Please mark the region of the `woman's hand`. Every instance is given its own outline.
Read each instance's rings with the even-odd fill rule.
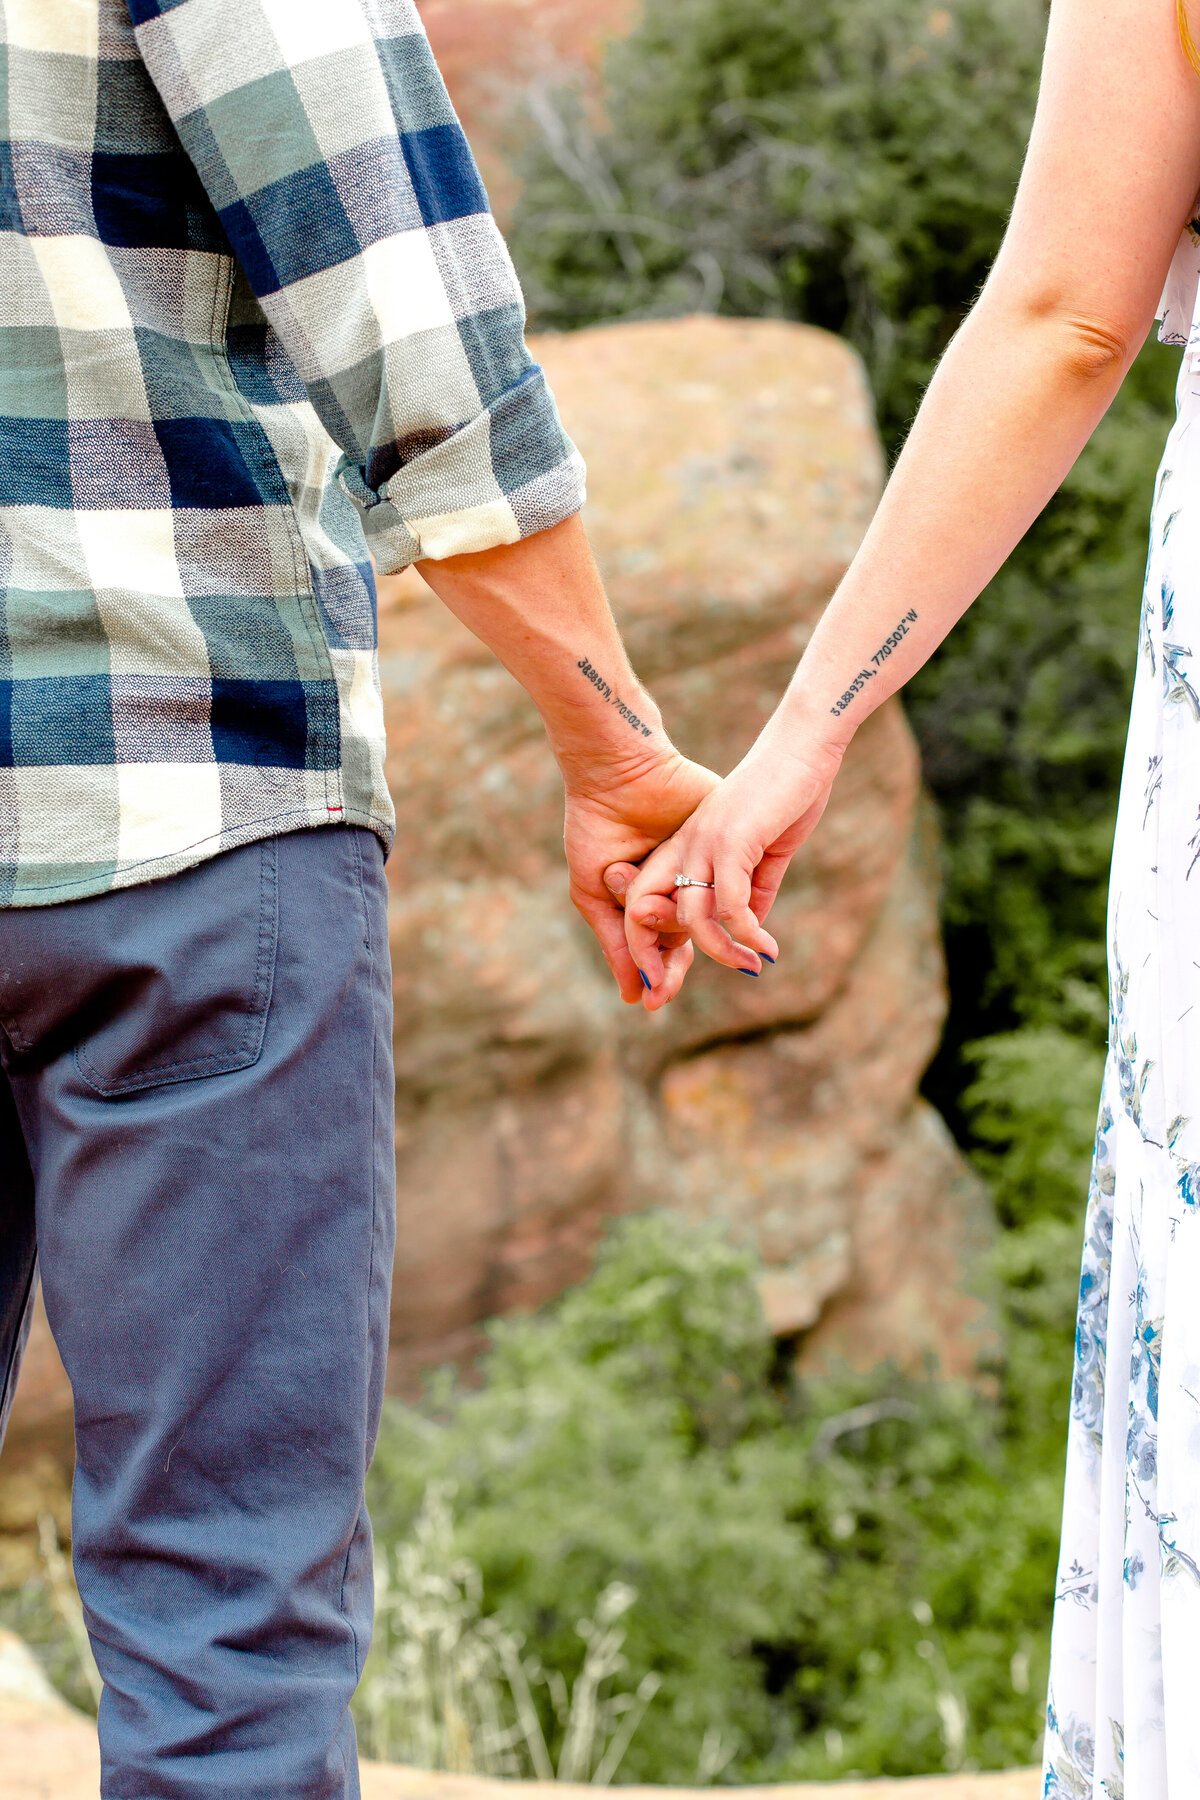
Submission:
[[[606,874],[614,865],[636,873],[633,866],[682,826],[706,796],[720,786],[718,776],[687,759],[669,745],[663,750],[620,766],[600,762],[586,775],[572,771],[568,776],[564,835],[572,902],[594,932],[626,1003],[637,1004],[648,992],[627,943],[619,894],[606,884]],[[678,987],[695,954],[686,932],[665,922],[657,940],[658,965]]]
[[[678,949],[685,937],[719,963],[751,975],[761,974],[763,958],[774,963],[780,952],[775,939],[763,927],[792,857],[821,819],[843,751],[824,747],[807,754],[779,750],[760,742],[722,784],[710,791],[687,821],[636,869],[630,859],[605,871],[608,892],[625,902],[625,938],[631,959],[644,978],[643,1005],[657,1011],[678,993],[692,958]],[[674,888],[677,872],[714,886]]]

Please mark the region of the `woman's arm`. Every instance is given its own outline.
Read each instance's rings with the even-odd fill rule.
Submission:
[[[1200,185],[1200,82],[1180,44],[1174,0],[1053,0],[1035,124],[1008,231],[985,289],[934,376],[871,527],[812,638],[782,702],[745,760],[674,841],[639,872],[614,871],[612,887],[627,890],[627,932],[635,958],[654,983],[651,1008],[670,998],[678,982],[662,980],[650,916],[662,920],[664,892],[676,868],[716,883],[715,890],[683,889],[669,922],[686,925],[697,945],[720,962],[757,970],[757,950],[777,951],[761,925],[791,856],[819,818],[840,760],[857,726],[921,665],[991,578],[1058,487],[1104,413],[1148,331],[1174,249]]]

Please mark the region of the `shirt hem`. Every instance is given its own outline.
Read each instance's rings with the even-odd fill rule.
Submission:
[[[199,840],[180,849],[106,871],[28,887],[16,885],[11,897],[0,900],[0,912],[61,904],[155,882],[186,871],[244,845],[304,829],[340,828],[348,825],[371,830],[380,839],[386,856],[390,852],[395,834],[395,822],[365,809],[348,807],[334,819],[327,812],[301,808],[263,816]]]

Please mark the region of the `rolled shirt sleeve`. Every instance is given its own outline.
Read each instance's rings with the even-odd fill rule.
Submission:
[[[369,546],[381,573],[392,573],[420,557],[441,558],[516,541],[567,518],[583,504],[583,464],[563,429],[544,375],[524,344],[525,315],[519,284],[415,7],[407,0],[128,0],[140,52],[263,310],[294,364],[323,424],[342,452],[337,479],[360,508]]]

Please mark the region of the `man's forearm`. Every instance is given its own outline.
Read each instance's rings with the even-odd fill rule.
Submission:
[[[658,708],[632,671],[578,515],[516,544],[439,561],[422,561],[418,570],[448,608],[489,648],[530,694],[538,708],[568,785],[593,784],[659,758],[667,745]]]

